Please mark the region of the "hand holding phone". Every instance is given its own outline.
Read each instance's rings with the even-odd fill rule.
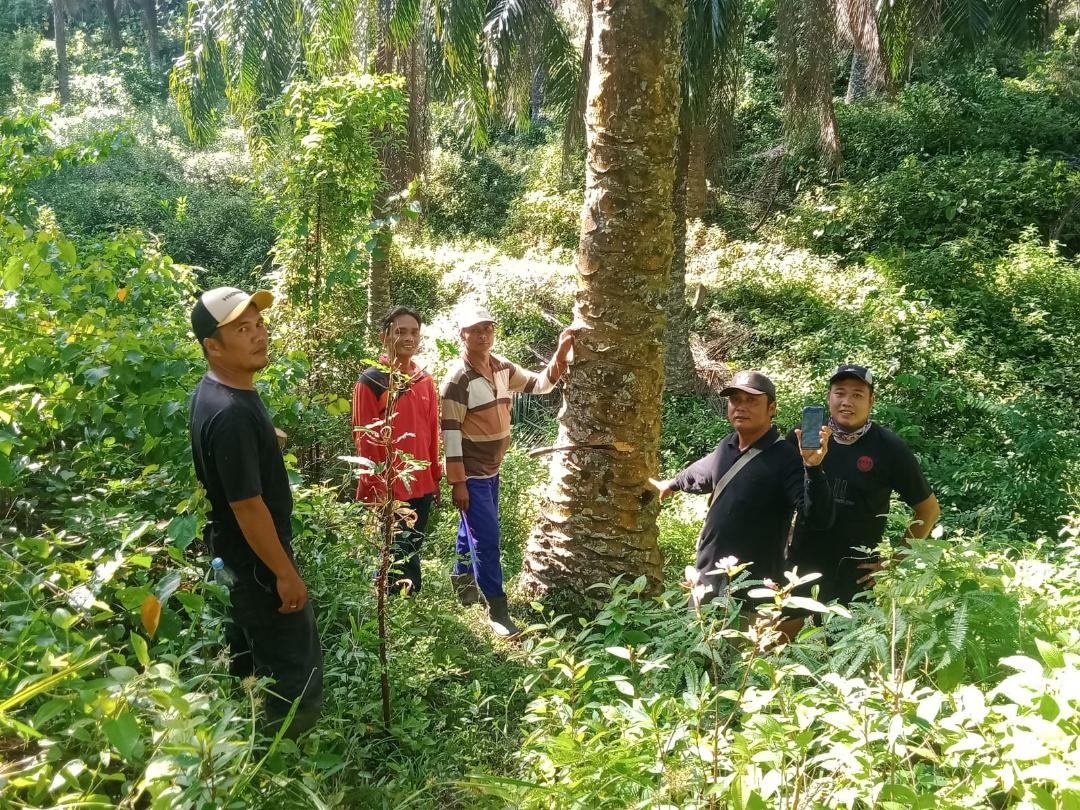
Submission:
[[[821,447],[820,433],[825,421],[825,409],[820,406],[808,406],[803,409],[801,424],[801,447],[807,449],[817,449]]]

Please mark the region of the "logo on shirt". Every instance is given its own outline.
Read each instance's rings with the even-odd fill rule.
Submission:
[[[857,463],[857,467],[860,472],[866,473],[872,470],[874,466],[874,462],[873,458],[867,455],[863,455],[858,458]]]

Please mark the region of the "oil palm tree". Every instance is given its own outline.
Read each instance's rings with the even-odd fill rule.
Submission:
[[[660,586],[663,562],[657,543],[657,502],[646,495],[647,479],[657,468],[660,430],[660,398],[663,382],[663,337],[669,268],[672,252],[672,198],[679,98],[679,35],[685,8],[683,0],[593,0],[591,65],[586,120],[586,184],[578,256],[578,289],[574,320],[580,327],[575,345],[548,490],[526,552],[522,578],[525,589],[539,595],[558,593],[581,595],[591,585],[619,574],[644,575],[652,588]]]
[[[521,89],[531,75],[522,65],[547,64],[543,89],[550,102],[568,108],[576,86],[577,56],[554,7],[546,0],[381,0],[373,8],[356,0],[191,0],[183,55],[177,60],[171,79],[172,90],[192,140],[205,143],[217,128],[221,95],[245,130],[256,159],[266,156],[279,122],[278,102],[285,87],[294,80],[321,78],[371,63],[378,72],[400,72],[407,77],[409,92],[409,147],[388,147],[382,158],[386,187],[375,207],[380,220],[387,211],[387,200],[420,172],[426,147],[426,103],[431,92],[456,101],[479,146],[501,116],[521,120],[521,109],[528,110],[529,94]],[[376,237],[381,246],[371,261],[368,283],[369,325],[371,329],[389,302],[389,273],[385,257],[386,229]]]
[[[694,363],[689,344],[689,314],[686,302],[685,280],[687,216],[701,216],[704,196],[706,150],[710,147],[710,131],[719,134],[728,129],[724,124],[733,120],[738,74],[738,52],[741,41],[743,0],[689,0],[681,41],[681,95],[673,197],[673,250],[668,297],[665,342],[665,386],[668,390],[685,391],[692,388],[695,377]],[[696,156],[694,173],[690,173],[691,155]],[[724,141],[720,136],[711,143]]]

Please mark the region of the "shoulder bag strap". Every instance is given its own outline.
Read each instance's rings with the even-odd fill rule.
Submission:
[[[708,502],[710,507],[719,497],[728,485],[748,463],[758,456],[764,451],[756,447],[752,447],[744,453],[720,479],[715,486]],[[774,445],[784,440],[781,436],[774,441]]]

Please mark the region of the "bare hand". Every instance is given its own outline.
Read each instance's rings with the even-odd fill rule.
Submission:
[[[795,428],[795,433],[799,443],[800,450],[805,466],[812,467],[820,465],[827,454],[828,450],[828,443],[832,433],[832,429],[827,426],[822,426],[820,433],[820,448],[802,448],[802,432],[800,428]]]
[[[441,506],[442,500],[442,495],[441,486],[434,491],[433,496],[433,502],[435,506]]]
[[[277,577],[276,582],[278,594],[281,601],[280,613],[285,614],[299,612],[304,609],[308,600],[308,593],[306,585],[298,573],[294,569],[289,575],[282,577]]]
[[[649,478],[648,481],[658,492],[660,502],[662,502],[674,492],[674,483],[672,479],[664,480]]]
[[[465,482],[454,483],[452,489],[452,501],[454,506],[460,511],[467,512],[470,504],[470,499],[468,489]]]
[[[558,372],[560,376],[566,372],[570,353],[573,347],[576,331],[573,327],[568,327],[561,332],[557,348],[552,360],[552,364]]]

